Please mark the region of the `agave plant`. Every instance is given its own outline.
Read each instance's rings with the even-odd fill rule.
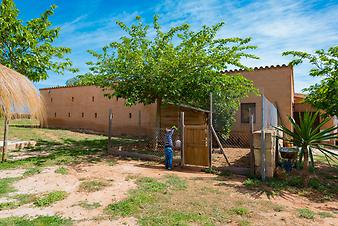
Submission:
[[[299,163],[304,159],[303,170],[303,174],[306,178],[308,174],[308,169],[309,157],[311,162],[312,166],[314,166],[313,154],[313,150],[317,150],[324,154],[324,155],[330,166],[330,160],[333,161],[338,160],[338,154],[329,149],[337,149],[338,146],[328,143],[328,141],[338,139],[338,126],[333,126],[329,128],[321,130],[322,127],[329,122],[330,118],[326,117],[315,127],[315,121],[320,114],[318,110],[317,112],[313,113],[305,112],[303,116],[300,113],[299,118],[299,124],[293,118],[289,116],[289,120],[293,127],[293,132],[283,125],[280,127],[276,127],[276,129],[283,132],[285,136],[279,138],[283,140],[291,143],[295,146],[300,147]]]

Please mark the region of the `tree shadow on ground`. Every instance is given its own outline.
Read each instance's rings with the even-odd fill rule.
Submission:
[[[30,147],[16,152],[22,152],[23,154],[31,152],[33,153],[37,153],[37,156],[35,156],[17,160],[10,160],[6,162],[0,164],[0,169],[13,168],[26,165],[41,166],[47,166],[55,164],[77,164],[85,162],[88,163],[94,163],[102,161],[107,157],[107,139],[83,139],[79,140],[68,138],[64,138],[59,141],[37,140],[37,143],[35,147]],[[121,139],[119,140],[112,140],[113,143],[117,145],[122,144],[126,141]],[[47,153],[47,155],[41,156],[38,155],[39,152]]]
[[[229,187],[235,189],[239,192],[244,194],[248,194],[254,198],[260,198],[264,196],[270,199],[272,198],[279,197],[286,199],[291,200],[299,196],[306,197],[309,201],[317,203],[334,202],[338,202],[338,187],[337,180],[331,180],[332,177],[336,178],[334,175],[330,177],[326,178],[322,176],[317,175],[310,178],[308,187],[304,187],[302,178],[298,175],[291,175],[283,179],[273,178],[274,179],[269,179],[264,182],[257,178],[247,178],[239,177],[235,175],[231,175],[228,177],[219,176],[215,179],[219,182],[215,185],[222,187],[222,186]],[[335,173],[337,169],[331,169],[327,169]]]

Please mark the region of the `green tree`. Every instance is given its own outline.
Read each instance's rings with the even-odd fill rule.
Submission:
[[[25,23],[22,20],[18,19],[19,11],[12,0],[2,0],[0,7],[0,63],[26,76],[33,81],[38,81],[46,79],[48,76],[48,72],[55,72],[61,75],[66,69],[73,72],[78,71],[73,68],[70,59],[65,57],[66,54],[71,52],[71,49],[63,47],[57,47],[53,46],[53,42],[58,38],[60,30],[58,27],[54,28],[48,18],[54,14],[55,5],[53,5],[38,18],[33,19]]]
[[[216,38],[217,33],[224,24],[220,23],[210,27],[204,26],[198,31],[191,31],[188,24],[172,27],[166,33],[160,28],[157,15],[153,19],[153,31],[148,26],[143,24],[142,19],[138,16],[135,24],[129,26],[117,20],[117,25],[126,32],[126,36],[121,37],[119,41],[115,41],[104,47],[101,53],[89,51],[97,60],[93,62],[89,62],[90,70],[87,74],[79,76],[69,83],[75,82],[77,84],[88,84],[111,88],[111,92],[108,96],[115,96],[125,98],[128,105],[139,103],[148,104],[157,103],[157,126],[159,126],[159,111],[161,104],[173,103],[178,104],[187,104],[198,107],[207,108],[209,101],[209,93],[213,92],[226,109],[237,109],[240,99],[255,91],[252,82],[239,75],[230,75],[219,73],[230,66],[249,69],[240,62],[244,58],[258,58],[254,55],[247,52],[257,47],[249,45],[251,38]]]
[[[307,61],[315,67],[310,70],[310,75],[314,77],[318,77],[322,78],[321,82],[304,89],[304,91],[309,93],[305,100],[307,102],[311,104],[315,107],[323,110],[328,114],[332,116],[338,116],[338,46],[332,46],[327,51],[323,50],[317,50],[314,54],[310,54],[305,52],[293,51],[288,51],[283,53],[283,55],[291,55],[295,58],[289,63],[292,65],[297,65],[306,61]]]

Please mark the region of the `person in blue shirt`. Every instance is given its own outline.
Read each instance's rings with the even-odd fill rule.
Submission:
[[[172,128],[166,128],[165,133],[164,147],[165,157],[165,168],[169,170],[173,169],[172,168],[173,154],[173,144],[172,137],[176,128],[174,125]]]

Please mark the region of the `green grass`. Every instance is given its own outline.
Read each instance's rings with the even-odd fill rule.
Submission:
[[[191,225],[188,223],[198,222],[199,224],[197,225],[213,225],[210,221],[210,220],[207,216],[194,213],[183,212],[181,211],[170,210],[158,215],[152,215],[146,216],[142,218],[138,221],[140,225],[152,226],[163,225],[173,226],[176,225]]]
[[[37,199],[37,195],[29,194],[19,194],[11,198],[15,199],[15,201],[0,203],[0,210],[10,209],[14,209],[19,207],[25,204],[32,203],[36,201]]]
[[[315,213],[309,209],[307,208],[301,208],[299,209],[298,210],[298,215],[300,218],[313,219],[315,218]]]
[[[281,179],[275,178],[270,179],[263,183],[260,179],[256,178],[247,178],[243,183],[244,186],[249,189],[258,189],[264,191],[268,196],[273,195],[278,195],[285,191],[287,191],[310,198],[308,199],[315,199],[318,201],[322,201],[333,200],[338,197],[338,180],[332,179],[333,178],[328,179],[322,176],[319,178],[310,178],[309,180],[308,187],[304,187],[302,179],[300,176],[289,176],[285,179]]]
[[[257,187],[261,185],[261,181],[260,180],[251,178],[247,178],[243,183],[244,186],[248,188],[253,188]]]
[[[165,176],[166,180],[166,184],[170,187],[171,187],[176,190],[183,190],[187,188],[187,182],[179,177],[175,175],[171,174],[172,175],[167,175]]]
[[[41,168],[37,167],[32,167],[34,168],[30,168],[25,171],[23,175],[25,177],[31,176],[37,174],[41,173]]]
[[[230,209],[230,213],[231,212],[237,215],[244,216],[249,214],[250,212],[247,208],[243,207],[234,207]]]
[[[30,219],[22,217],[12,217],[4,218],[0,219],[0,226],[49,226],[67,226],[72,225],[72,221],[68,219],[64,219],[58,216],[41,216],[31,219]]]
[[[79,206],[85,209],[92,210],[90,209],[95,209],[101,207],[101,204],[97,202],[89,203],[91,202],[86,201],[82,201],[78,203],[78,207]]]
[[[129,197],[126,199],[110,205],[106,208],[107,212],[113,216],[130,216],[134,214],[139,212],[144,206],[156,202],[157,196],[159,194],[164,193],[168,191],[173,191],[182,190],[187,188],[186,182],[182,179],[173,175],[169,175],[164,178],[167,179],[163,182],[157,180],[153,178],[146,177],[140,178],[136,181],[138,188],[129,192]]]
[[[105,187],[109,186],[109,182],[107,181],[101,180],[95,179],[97,180],[90,180],[81,182],[80,186],[79,187],[79,191],[84,192],[95,192],[101,190]]]
[[[105,149],[107,142],[107,137],[99,135],[87,134],[58,129],[36,128],[31,128],[21,127],[24,125],[34,124],[34,122],[30,122],[30,120],[14,120],[10,122],[9,133],[9,140],[33,140],[37,142],[36,147],[27,148],[24,150],[37,152],[41,151],[46,152],[50,155],[46,156],[36,156],[18,160],[12,160],[10,159],[6,162],[0,164],[0,170],[18,168],[28,168],[43,167],[57,165],[77,164],[83,162],[97,162],[105,160],[101,157],[105,155]],[[134,139],[123,137],[112,137],[112,145],[116,146],[132,144],[142,142],[142,140]],[[3,131],[3,126],[0,122],[0,135]]]
[[[56,191],[49,193],[37,199],[34,203],[35,206],[40,207],[44,207],[49,206],[53,204],[58,201],[60,201],[66,198],[68,194],[64,191]]]
[[[335,217],[332,213],[328,212],[319,212],[318,215],[322,218],[334,218]]]
[[[68,173],[68,169],[65,167],[60,167],[56,169],[55,172],[56,173],[63,175],[67,175]]]
[[[249,226],[250,224],[251,223],[247,220],[243,220],[239,221],[238,225],[239,223],[239,226]]]
[[[13,183],[20,179],[19,177],[14,177],[16,178],[6,178],[0,179],[0,197],[2,197],[11,192],[14,192],[15,190],[14,186],[13,188]]]

